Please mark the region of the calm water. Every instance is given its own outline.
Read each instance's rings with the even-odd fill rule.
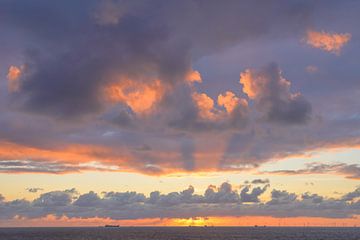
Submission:
[[[91,240],[111,240],[115,239],[128,240],[196,240],[200,239],[207,240],[231,240],[235,239],[244,240],[287,240],[291,239],[302,240],[360,240],[360,228],[276,228],[268,227],[264,228],[260,227],[256,228],[236,227],[217,227],[199,228],[153,227],[99,228],[4,228],[0,229],[0,239],[3,240]]]

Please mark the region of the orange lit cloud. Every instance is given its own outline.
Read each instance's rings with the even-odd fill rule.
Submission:
[[[284,94],[281,95],[285,95],[289,90],[291,83],[287,80],[281,76],[281,72],[278,68],[276,74],[278,75],[276,79],[272,79],[271,75],[267,72],[258,72],[251,69],[248,69],[240,74],[240,82],[243,86],[243,92],[247,94],[250,99],[254,99],[262,95],[271,95],[272,91],[270,81],[277,81],[278,88],[283,90]],[[281,97],[283,96],[278,96]]]
[[[185,80],[190,83],[198,82],[201,83],[202,81],[202,79],[200,73],[197,71],[191,70],[193,71],[191,71],[186,75],[186,79]]]
[[[216,117],[214,113],[214,100],[204,93],[200,93],[194,92],[192,96],[194,101],[196,104],[199,110],[199,114],[201,118],[205,119],[209,119],[211,120],[215,118]]]
[[[146,113],[150,111],[154,107],[155,103],[159,101],[164,93],[165,90],[160,81],[156,80],[149,83],[140,82],[136,82],[128,79],[124,79],[114,84],[113,84],[106,88],[106,92],[107,98],[114,102],[123,102],[127,104],[134,112],[139,113]]]
[[[148,164],[140,161],[136,161],[136,153],[134,156],[134,149],[120,148],[115,149],[103,146],[93,145],[71,144],[49,149],[27,146],[5,141],[0,141],[0,173],[36,173],[59,174],[64,174],[77,172],[94,171],[106,171],[111,172],[115,171],[130,172],[138,172],[150,175],[158,175],[173,174],[184,171],[179,169],[178,153],[169,151],[150,153],[152,157],[158,159],[159,163]]]
[[[8,72],[7,76],[8,82],[8,86],[9,92],[16,92],[19,90],[20,86],[20,79],[22,72],[22,68],[21,68],[14,66],[10,66]]]
[[[307,32],[306,43],[313,47],[321,49],[325,51],[330,52],[337,54],[340,54],[342,48],[345,44],[349,42],[351,38],[351,34],[347,33],[342,34],[336,33],[328,33],[324,31],[319,32],[311,30]]]
[[[246,70],[240,74],[240,82],[243,86],[243,92],[247,94],[249,98],[254,99],[262,90],[262,88],[264,88],[266,84],[267,80],[265,77],[255,77],[250,69],[248,69]],[[256,78],[256,81],[253,80]]]
[[[113,171],[119,168],[113,164],[122,164],[127,158],[111,153],[110,149],[104,147],[78,144],[70,145],[55,149],[44,149],[16,144],[2,141],[0,144],[0,159],[3,159],[0,171],[5,172],[11,172],[15,173],[30,172],[57,173],[66,173],[84,171]]]
[[[226,91],[225,94],[220,94],[218,97],[217,101],[219,106],[223,106],[229,114],[230,113],[239,105],[239,104],[245,107],[249,106],[248,105],[247,101],[245,99],[241,99],[234,94],[234,93],[230,91]]]
[[[199,115],[202,119],[209,120],[218,120],[226,118],[225,111],[220,109],[215,106],[215,101],[205,93],[201,93],[193,92],[192,97],[199,111]],[[227,113],[232,113],[240,105],[242,109],[246,109],[248,106],[247,100],[237,97],[232,91],[226,91],[225,93],[218,96],[217,103],[218,106],[223,106]]]
[[[8,142],[1,142],[0,147],[0,155],[2,159],[20,159],[25,158],[29,159],[33,158],[44,159],[48,158],[53,159],[60,159],[66,162],[72,162],[75,158],[79,162],[86,162],[90,160],[81,156],[89,156],[93,153],[97,153],[104,152],[106,149],[99,147],[95,146],[73,145],[58,149],[48,150],[16,144]]]

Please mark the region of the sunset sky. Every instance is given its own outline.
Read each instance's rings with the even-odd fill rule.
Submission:
[[[204,225],[341,226],[360,225],[360,1],[330,1],[178,0],[87,0],[65,1],[32,0],[24,1],[0,0],[0,226],[93,226],[106,224],[172,226]]]

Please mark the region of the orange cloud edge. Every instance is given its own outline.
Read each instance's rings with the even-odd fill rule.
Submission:
[[[111,148],[95,145],[83,145],[79,144],[67,145],[54,149],[43,149],[29,146],[21,145],[15,143],[4,141],[0,141],[0,158],[8,160],[20,160],[37,159],[68,165],[72,166],[75,168],[58,172],[41,172],[3,171],[0,173],[19,174],[65,174],[89,172],[118,172],[137,173],[152,176],[180,176],[184,174],[188,175],[191,174],[198,176],[216,173],[227,172],[233,172],[233,173],[246,171],[256,174],[261,174],[261,172],[257,172],[257,167],[247,168],[244,164],[244,168],[217,169],[217,161],[209,162],[207,166],[202,166],[190,171],[179,168],[175,166],[158,165],[162,167],[161,171],[155,171],[144,169],[142,165],[134,160],[133,157],[126,152],[122,153],[121,151],[113,152]],[[347,141],[335,143],[324,143],[307,150],[302,153],[298,153],[283,155],[276,155],[265,162],[281,161],[290,158],[310,158],[313,153],[319,151],[336,151],[344,149],[359,149],[360,145],[357,139],[351,139]],[[100,164],[94,166],[91,164]]]

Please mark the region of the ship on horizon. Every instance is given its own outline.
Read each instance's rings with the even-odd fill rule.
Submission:
[[[108,224],[103,227],[108,228],[118,228],[121,226],[117,225],[110,225]]]

